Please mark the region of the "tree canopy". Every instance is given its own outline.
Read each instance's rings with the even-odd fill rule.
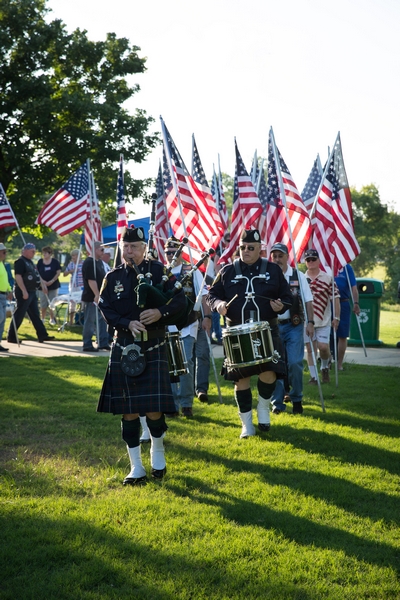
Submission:
[[[128,77],[145,72],[145,58],[139,57],[140,48],[131,45],[128,39],[108,33],[105,41],[93,42],[88,39],[86,31],[78,29],[69,34],[61,21],[45,19],[50,11],[46,6],[46,0],[1,0],[0,9],[0,179],[21,227],[31,227],[46,199],[63,184],[86,159],[90,158],[97,186],[101,189],[102,214],[115,217],[115,209],[110,207],[116,196],[117,162],[122,151],[125,161],[142,162],[158,142],[158,135],[148,131],[154,119],[138,108],[133,116],[124,107],[124,103],[140,90],[138,83],[128,83]],[[125,184],[127,198],[137,197],[150,182],[146,180],[134,180],[126,170]]]

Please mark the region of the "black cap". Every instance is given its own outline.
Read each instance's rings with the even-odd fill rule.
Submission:
[[[130,228],[124,228],[121,235],[121,241],[131,243],[136,242],[146,242],[144,231],[143,227],[134,228],[133,226]]]
[[[170,236],[167,240],[165,244],[165,248],[178,248],[180,245],[180,241],[176,238],[174,236]]]
[[[249,243],[254,243],[256,242],[261,243],[261,239],[259,231],[256,229],[252,229],[254,230],[243,230],[240,237],[240,242]]]
[[[319,255],[317,250],[313,249],[307,249],[304,254],[304,258],[306,259],[312,257],[319,258]]]
[[[288,255],[288,249],[286,245],[282,243],[275,243],[271,248],[270,253],[274,252],[275,251],[279,251],[283,253]]]

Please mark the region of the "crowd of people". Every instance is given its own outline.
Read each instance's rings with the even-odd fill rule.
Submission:
[[[279,241],[273,245],[267,259],[258,230],[242,230],[236,255],[226,265],[218,266],[219,252],[204,274],[182,259],[182,243],[172,235],[165,243],[166,265],[147,255],[147,242],[142,228],[125,228],[119,244],[122,263],[113,269],[110,264],[115,252],[94,241],[93,254],[83,260],[80,250],[73,250],[63,275],[70,275],[69,325],[73,325],[78,302],[83,305],[83,352],[110,351],[110,358],[97,407],[98,411],[121,415],[122,438],[127,446],[131,469],[123,481],[124,485],[139,485],[148,479],[141,457],[141,443],[150,442],[151,477],[161,480],[167,471],[163,440],[167,429],[166,418],[194,417],[193,400],[208,402],[211,343],[223,344],[225,358],[222,371],[225,379],[231,382],[241,425],[240,439],[256,435],[253,414],[252,377],[257,376],[256,425],[261,432],[268,432],[271,425],[270,413],[280,415],[291,402],[293,414],[303,414],[303,363],[305,347],[310,376],[309,385],[329,383],[329,371],[333,354],[341,371],[349,333],[351,310],[359,315],[358,292],[353,270],[348,265],[334,278],[322,270],[318,252],[312,248],[305,251],[306,274],[290,265],[288,247]],[[40,343],[54,340],[43,323],[49,310],[50,325],[56,325],[52,302],[58,293],[62,268],[49,245],[41,249],[42,256],[35,265],[36,245],[27,242],[14,264],[14,281],[10,265],[6,262],[7,248],[0,243],[0,342],[3,334],[6,317],[6,303],[14,297],[15,306],[7,335],[8,343],[18,343],[18,330],[25,315],[29,316]],[[332,350],[331,331],[338,347]],[[230,236],[226,233],[223,244],[230,244]],[[320,361],[320,378],[318,374],[316,356]],[[0,344],[0,352],[9,351]],[[92,345],[94,335],[98,346]]]

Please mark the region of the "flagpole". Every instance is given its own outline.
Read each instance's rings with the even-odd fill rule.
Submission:
[[[338,387],[338,360],[337,337],[337,333],[335,328],[333,328],[334,347],[335,369],[335,379],[336,387]],[[331,252],[331,260],[332,282],[332,307],[333,321],[336,317],[335,310],[335,298],[334,293],[335,289],[334,272],[334,257]]]
[[[298,270],[298,266],[294,243],[290,221],[287,208],[286,197],[281,171],[280,161],[278,160],[276,144],[272,127],[271,126],[270,133],[273,144],[272,143],[280,190],[285,210],[285,214],[291,243],[292,246],[293,258],[296,270]],[[323,412],[326,412],[320,379],[318,373],[316,358],[312,339],[310,342],[310,346],[315,369],[320,398],[321,407]],[[308,326],[308,315],[302,287],[301,278],[298,277],[301,299],[303,304],[305,320]]]
[[[93,226],[93,222],[92,219],[93,215],[92,206],[92,187],[94,183],[93,177],[90,168],[90,159],[87,159],[87,164],[89,183],[89,198],[90,214],[90,218],[91,226]],[[98,346],[100,345],[99,334],[99,324],[98,305],[95,305],[96,307],[95,315],[96,319],[96,337]],[[92,239],[92,255],[95,281],[97,282],[96,271],[95,246],[95,240]],[[94,234],[94,228],[93,231]]]
[[[364,351],[365,357],[367,357],[367,353],[364,339],[360,322],[359,315],[355,314],[356,319],[358,326],[359,331]],[[344,268],[346,273],[348,285],[349,287],[352,303],[353,308],[354,306],[354,298],[349,276],[346,266]]]

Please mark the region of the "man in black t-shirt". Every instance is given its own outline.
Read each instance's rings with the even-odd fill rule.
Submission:
[[[49,336],[47,331],[40,318],[36,290],[40,288],[41,279],[36,267],[32,261],[35,254],[36,248],[33,243],[26,243],[22,251],[21,256],[14,263],[15,283],[14,294],[16,299],[17,307],[14,313],[14,317],[11,321],[8,332],[7,341],[10,343],[17,343],[17,337],[14,325],[18,331],[26,313],[28,315],[36,331],[39,342],[54,340],[54,336]]]
[[[96,352],[99,350],[110,350],[108,339],[107,325],[102,315],[98,309],[98,305],[101,287],[105,274],[102,258],[104,250],[100,242],[96,241],[94,244],[94,259],[91,257],[86,258],[82,266],[82,273],[84,284],[82,295],[82,300],[84,304],[83,348],[84,352]],[[92,343],[92,338],[97,328],[96,323],[98,319],[98,332],[99,338],[97,341],[99,347],[95,348]]]

